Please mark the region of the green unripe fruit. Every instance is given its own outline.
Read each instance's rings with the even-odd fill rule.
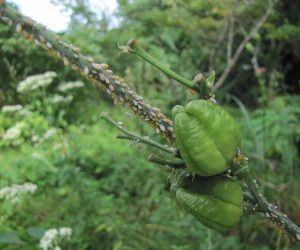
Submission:
[[[188,184],[184,187],[179,187],[176,192],[176,197],[179,203],[191,214],[204,225],[210,228],[220,232],[228,230],[233,227],[239,222],[243,212],[243,196],[241,188],[236,181],[227,177],[218,175],[220,176],[206,177],[197,176],[196,178],[190,180]]]
[[[237,148],[240,144],[241,139],[240,130],[238,126],[234,120],[227,112],[217,105],[209,101],[201,100],[190,101],[186,107],[178,106],[174,106],[172,113],[176,144],[180,151],[183,159],[184,159],[190,172],[203,176],[210,176],[219,174],[228,169],[231,161],[235,156]]]

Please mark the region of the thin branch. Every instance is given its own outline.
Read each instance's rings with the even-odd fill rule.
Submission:
[[[235,20],[232,10],[231,13],[229,15],[229,29],[228,34],[227,51],[227,64],[229,64],[232,59],[232,50],[234,34],[234,24]]]
[[[127,44],[127,52],[136,54],[137,55],[164,73],[187,87],[192,89],[197,90],[197,87],[194,82],[191,81],[183,77],[167,67],[157,59],[150,55],[140,46],[137,43],[134,39],[130,39]],[[119,47],[122,48],[122,47],[123,46]]]
[[[148,161],[161,165],[166,166],[168,166],[175,169],[182,169],[186,167],[184,162],[183,161],[179,162],[173,162],[169,160],[162,159],[159,157],[153,154],[150,154],[148,158]]]
[[[94,62],[93,58],[87,57],[80,53],[80,49],[71,44],[64,43],[56,33],[52,32],[42,25],[37,23],[11,7],[5,1],[0,0],[0,20],[12,27],[20,34],[28,40],[40,46],[46,50],[51,54],[61,59],[65,65],[71,65],[73,69],[80,72],[85,77],[93,83],[93,85],[98,87],[100,91],[105,91],[113,99],[116,104],[124,105],[132,110],[137,115],[145,121],[155,125],[157,133],[161,133],[165,137],[167,137],[169,141],[173,141],[174,138],[172,125],[172,121],[165,116],[158,108],[152,107],[144,102],[143,98],[135,94],[133,90],[127,85],[121,77],[114,75],[112,71],[106,63],[98,63]]]
[[[226,32],[228,28],[228,21],[227,21],[222,28],[221,32],[220,32],[216,42],[210,54],[209,63],[209,72],[211,72],[213,70],[215,62],[216,57],[219,50],[220,46],[223,42],[225,39]]]
[[[259,212],[272,221],[276,223],[299,241],[300,241],[300,227],[298,226],[292,221],[286,215],[281,212],[273,205],[266,200],[264,196],[260,193],[258,189],[258,185],[256,181],[252,176],[249,170],[247,160],[244,156],[240,155],[233,161],[233,166],[232,166],[234,173],[238,178],[239,180],[243,180],[246,184],[253,198],[250,202],[254,204],[253,209],[254,207],[253,213]]]
[[[236,64],[240,56],[246,45],[251,39],[254,33],[256,33],[263,25],[269,16],[272,12],[275,5],[279,0],[275,0],[274,2],[271,1],[266,11],[263,16],[259,19],[255,25],[248,34],[243,40],[240,44],[229,63],[227,65],[225,69],[220,77],[214,86],[215,90],[221,87],[229,75]]]
[[[100,116],[102,118],[108,122],[112,125],[117,128],[125,134],[126,135],[118,135],[117,138],[124,139],[137,140],[142,143],[147,144],[151,146],[155,147],[166,152],[173,154],[175,150],[175,149],[167,147],[154,141],[147,137],[143,137],[126,129],[119,123],[113,120],[106,112],[102,112]]]
[[[119,47],[123,52],[128,53],[132,53],[140,57],[167,75],[175,80],[179,83],[185,86],[190,89],[194,90],[195,92],[199,93],[202,98],[205,99],[209,97],[210,91],[207,87],[204,81],[198,84],[193,81],[187,79],[172,70],[165,65],[160,61],[149,54],[132,38],[127,42],[127,45],[123,46],[119,46]]]

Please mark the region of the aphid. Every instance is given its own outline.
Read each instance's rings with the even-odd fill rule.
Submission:
[[[119,100],[121,104],[122,103],[124,102],[124,98],[121,96],[119,96]]]
[[[24,22],[27,26],[33,26],[33,24],[32,20],[28,19],[25,19]]]
[[[50,49],[53,47],[51,43],[50,42],[46,42],[46,47]]]
[[[22,27],[21,24],[17,23],[16,27],[16,31],[19,33],[23,32],[22,31]]]
[[[73,70],[78,70],[78,66],[73,64],[72,67]]]
[[[95,60],[91,57],[87,57],[88,62],[93,63],[94,61]]]
[[[85,66],[83,71],[85,75],[88,75],[89,74],[89,70],[87,66]]]
[[[105,90],[105,86],[103,84],[99,83],[99,89],[100,91],[104,91]]]
[[[101,64],[96,63],[92,63],[93,68],[97,70],[101,70],[102,69]]]
[[[101,63],[103,64],[100,64],[102,69],[108,69],[109,67],[109,65],[105,63]]]
[[[112,91],[114,91],[114,89],[113,85],[109,84],[109,89]]]
[[[108,85],[110,82],[108,78],[106,78],[105,81]]]
[[[114,100],[114,104],[118,105],[119,103],[119,101],[117,97],[113,98]]]
[[[113,75],[113,71],[111,70],[106,70],[107,73],[111,75],[112,73]]]
[[[38,39],[34,39],[34,43],[37,45],[40,45],[40,43]]]
[[[119,76],[113,75],[110,77],[114,80],[119,80],[121,78]],[[119,82],[116,81],[117,85]]]
[[[73,46],[72,49],[74,52],[79,53],[80,52],[80,48]]]
[[[25,37],[27,40],[32,41],[34,40],[34,36],[30,34],[28,34],[28,33],[24,31],[23,34],[26,34]]]
[[[8,18],[6,17],[2,17],[1,15],[1,19],[5,22],[8,23],[12,21]]]
[[[107,94],[111,95],[111,91],[107,88],[105,89]]]
[[[69,65],[69,60],[65,57],[63,57],[63,62],[65,66]]]
[[[154,107],[154,109],[153,107],[154,112],[159,113],[161,112],[160,109]]]
[[[167,127],[167,130],[172,133],[173,131],[173,127]]]
[[[150,117],[154,117],[152,118],[156,117],[156,114],[154,112],[150,111]]]
[[[166,131],[165,127],[163,125],[159,124],[159,129],[164,132]]]
[[[107,80],[106,79],[105,75],[101,73],[102,74],[99,74],[100,79],[103,81]]]
[[[40,35],[39,36],[39,41],[40,39],[41,43],[45,43],[46,41],[44,37]]]

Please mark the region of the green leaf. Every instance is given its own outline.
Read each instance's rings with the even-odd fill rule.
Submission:
[[[122,241],[119,241],[115,243],[113,247],[113,250],[120,250],[121,249],[123,244]]]
[[[0,236],[0,244],[20,244],[18,245],[24,244],[24,243],[15,232],[8,232],[6,233],[1,233]]]
[[[38,239],[42,238],[43,234],[44,236],[45,230],[45,229],[38,227],[30,227],[26,230],[28,234],[32,237],[36,239]]]

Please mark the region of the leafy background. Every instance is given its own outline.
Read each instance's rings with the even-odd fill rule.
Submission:
[[[108,97],[98,92],[76,72],[64,67],[60,61],[16,35],[12,29],[0,23],[0,123],[0,188],[27,182],[35,183],[39,189],[33,194],[23,194],[15,205],[7,200],[0,200],[0,249],[39,249],[39,241],[45,231],[51,228],[70,227],[73,232],[71,239],[59,242],[62,249],[233,249],[297,249],[298,245],[277,226],[259,216],[244,216],[239,226],[222,235],[205,228],[179,207],[168,190],[168,173],[158,166],[149,163],[146,158],[152,150],[135,142],[122,141],[115,138],[117,131],[100,119],[100,112],[107,111],[115,120],[123,122],[126,127],[156,140],[160,140],[148,126],[143,124],[124,108],[115,106]],[[88,1],[80,0],[54,1],[72,14],[68,29],[60,34],[64,40],[80,47],[82,52],[92,56],[98,61],[109,63],[113,70],[124,77],[131,87],[149,102],[168,114],[175,104],[183,104],[192,99],[183,88],[151,66],[132,55],[120,54],[116,44],[125,44],[129,38],[134,37],[153,55],[178,72],[190,79],[199,72],[207,74],[212,67],[219,77],[227,63],[226,54],[227,38],[220,44],[214,63],[210,63],[211,54],[228,18],[230,11],[234,11],[235,19],[233,50],[237,48],[242,40],[265,10],[268,4],[267,0],[236,1],[198,0],[185,1],[181,0],[119,0],[117,12],[112,16],[102,13],[94,13]],[[295,1],[279,1],[268,20],[248,44],[225,83],[216,93],[216,98],[239,122],[243,134],[242,151],[249,156],[252,170],[268,199],[286,213],[296,224],[300,225],[299,166],[300,111],[299,42],[300,34],[299,17],[300,5]],[[37,75],[40,87],[31,91],[17,91],[20,82],[32,75]],[[78,82],[84,83],[84,87],[70,88],[64,92],[59,90],[62,84]],[[22,105],[18,111],[4,112],[7,105]],[[112,18],[117,18],[119,23],[115,28],[110,25]],[[55,72],[49,80],[46,72]],[[8,130],[15,131],[14,136],[8,136]],[[259,64],[259,69],[253,62],[254,58]]]

